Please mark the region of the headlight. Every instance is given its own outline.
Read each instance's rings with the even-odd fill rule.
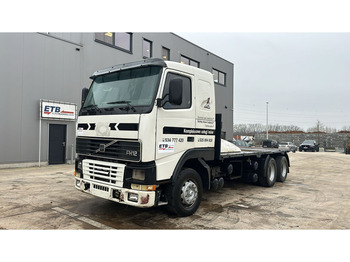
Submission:
[[[82,170],[82,161],[78,161],[77,168],[81,170]]]
[[[82,159],[81,161],[78,157],[76,160],[75,158],[75,170],[74,175],[79,178],[82,178]]]
[[[133,169],[132,174],[132,179],[137,180],[144,181],[145,179],[145,170],[135,169]]]

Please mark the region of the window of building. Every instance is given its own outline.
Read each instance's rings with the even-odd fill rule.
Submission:
[[[218,70],[214,69],[212,71],[214,79],[214,82],[222,85],[226,86],[226,74]]]
[[[190,65],[195,67],[199,68],[199,63],[193,60],[190,60]]]
[[[95,33],[95,39],[97,42],[105,44],[119,49],[130,53],[132,52],[132,33],[126,33],[103,32],[99,33]]]
[[[129,33],[114,33],[115,45],[120,48],[130,51],[131,51],[131,34]]]
[[[95,39],[98,41],[100,41],[107,44],[112,45],[113,45],[113,33],[104,32],[102,33],[95,33]]]
[[[143,58],[151,58],[152,56],[152,42],[148,40],[144,39],[143,40]]]
[[[192,59],[181,55],[180,61],[181,63],[193,66],[199,68],[199,62],[196,61]]]
[[[170,60],[170,50],[168,48],[162,47],[162,58],[165,60]]]
[[[168,94],[169,93],[170,81],[174,79],[181,79],[183,84],[183,94],[182,101],[181,105],[175,105],[171,104],[168,102],[162,107],[165,109],[184,109],[191,108],[191,103],[192,105],[191,98],[191,82],[190,78],[180,75],[172,73],[168,73],[166,78],[164,90],[164,94]]]

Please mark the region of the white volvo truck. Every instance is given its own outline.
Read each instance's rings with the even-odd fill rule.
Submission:
[[[137,207],[149,207],[167,205],[170,211],[180,216],[192,215],[200,205],[203,190],[217,190],[223,186],[225,180],[239,179],[269,187],[273,186],[276,181],[285,182],[290,165],[288,156],[286,152],[270,149],[246,149],[242,150],[231,143],[220,138],[221,130],[221,115],[215,113],[215,103],[220,102],[215,100],[215,88],[212,74],[204,70],[183,64],[157,59],[148,60],[120,65],[95,72],[91,77],[93,81],[89,89],[82,89],[82,105],[78,118],[76,144],[75,187],[79,190],[102,198]]]

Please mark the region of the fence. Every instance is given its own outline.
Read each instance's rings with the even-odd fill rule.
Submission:
[[[346,143],[346,136],[350,133],[269,133],[269,139],[273,139],[279,142],[292,142],[296,145],[299,146],[303,141],[308,140],[314,140],[318,142],[322,148],[330,150],[336,150],[343,151],[345,147]],[[261,145],[262,141],[266,139],[266,133],[258,133],[254,135],[255,141],[255,145]]]

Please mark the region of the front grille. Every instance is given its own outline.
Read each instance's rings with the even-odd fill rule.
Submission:
[[[138,162],[142,159],[140,154],[141,150],[141,146],[139,141],[133,141],[113,139],[103,139],[91,138],[87,137],[87,138],[78,137],[76,141],[76,150],[78,154],[111,159],[116,160],[125,160]]]
[[[106,162],[99,161],[95,160],[83,160],[83,176],[85,180],[92,182],[96,182],[110,185],[115,186],[122,187],[124,174],[125,165],[121,164]],[[105,191],[104,187],[100,186],[97,188],[94,185],[94,188]],[[108,192],[108,187],[107,190]]]

